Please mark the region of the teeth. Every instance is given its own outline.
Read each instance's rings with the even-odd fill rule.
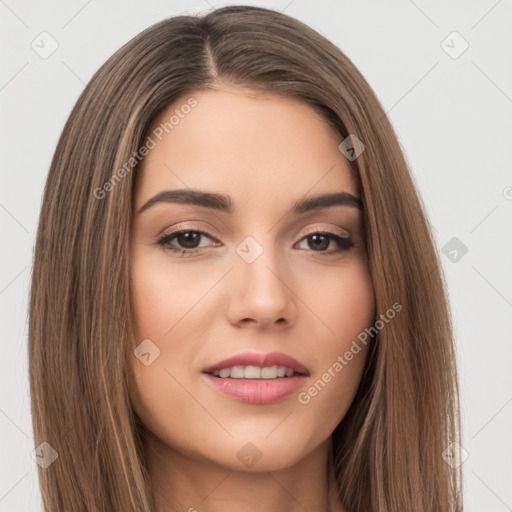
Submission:
[[[278,366],[276,365],[271,367],[243,366],[236,366],[213,371],[213,375],[223,378],[246,379],[273,379],[293,376],[295,374],[294,370],[283,366]]]
[[[261,372],[263,370],[259,367],[252,366],[248,366],[246,367],[245,368],[245,373],[244,377],[247,378],[258,379],[262,377]]]
[[[235,366],[230,369],[225,369],[229,372],[227,376],[233,378],[244,378],[245,374],[245,370],[243,366]]]
[[[230,375],[230,370],[231,369],[227,368],[219,371],[219,376],[223,378],[229,377]]]

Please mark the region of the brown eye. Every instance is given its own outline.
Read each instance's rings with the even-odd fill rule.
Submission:
[[[185,248],[196,248],[199,241],[202,235],[199,233],[190,231],[188,232],[184,232],[176,236],[176,240],[178,241],[179,245]]]
[[[328,235],[322,234],[315,234],[307,237],[310,241],[309,245],[312,249],[316,250],[320,250],[322,251],[328,249],[331,239]]]
[[[201,239],[205,237],[211,239],[213,239],[205,231],[199,230],[187,230],[176,231],[162,236],[158,241],[158,245],[165,249],[180,253],[184,255],[191,253],[198,252],[201,248],[198,244],[200,243]],[[176,241],[176,245],[170,244],[174,240]]]
[[[338,253],[342,251],[345,251],[355,246],[354,242],[349,238],[342,237],[334,233],[322,232],[319,231],[309,234],[301,240],[302,243],[305,239],[307,241],[308,249],[314,252],[326,253],[327,254]],[[338,248],[327,250],[332,242],[338,246]]]

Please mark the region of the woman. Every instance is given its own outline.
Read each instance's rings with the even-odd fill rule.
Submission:
[[[257,7],[228,6],[200,16],[177,16],[148,28],[116,52],[90,80],[65,125],[51,165],[40,215],[31,290],[29,336],[30,381],[35,440],[41,451],[40,482],[45,511],[283,510],[424,512],[462,510],[460,467],[445,461],[460,437],[457,382],[451,324],[437,251],[421,203],[395,135],[381,105],[360,72],[338,48],[304,24],[279,12]]]

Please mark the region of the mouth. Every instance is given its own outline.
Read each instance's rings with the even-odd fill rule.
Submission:
[[[295,375],[304,375],[304,373],[297,372],[293,369],[285,366],[278,366],[278,365],[262,367],[249,365],[245,366],[240,365],[224,368],[210,372],[204,372],[216,377],[222,378],[252,380],[256,379],[265,380],[287,378],[293,377]]]
[[[243,378],[248,379],[270,379],[290,377],[297,374],[302,375],[309,375],[308,369],[298,361],[289,355],[279,352],[274,352],[263,354],[251,352],[236,355],[218,362],[203,369],[203,373],[211,374],[218,377],[239,379]]]
[[[270,404],[281,400],[295,391],[302,385],[309,373],[306,367],[291,357],[285,354],[275,352],[267,354],[247,353],[226,359],[204,369],[202,373],[208,384],[218,391],[232,399],[251,404]]]

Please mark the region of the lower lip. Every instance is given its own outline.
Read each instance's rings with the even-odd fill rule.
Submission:
[[[216,389],[222,393],[232,398],[246,403],[255,404],[269,404],[277,402],[295,391],[302,386],[305,376],[299,375],[288,377],[272,379],[243,379],[221,378],[208,374],[203,374],[207,381]]]

